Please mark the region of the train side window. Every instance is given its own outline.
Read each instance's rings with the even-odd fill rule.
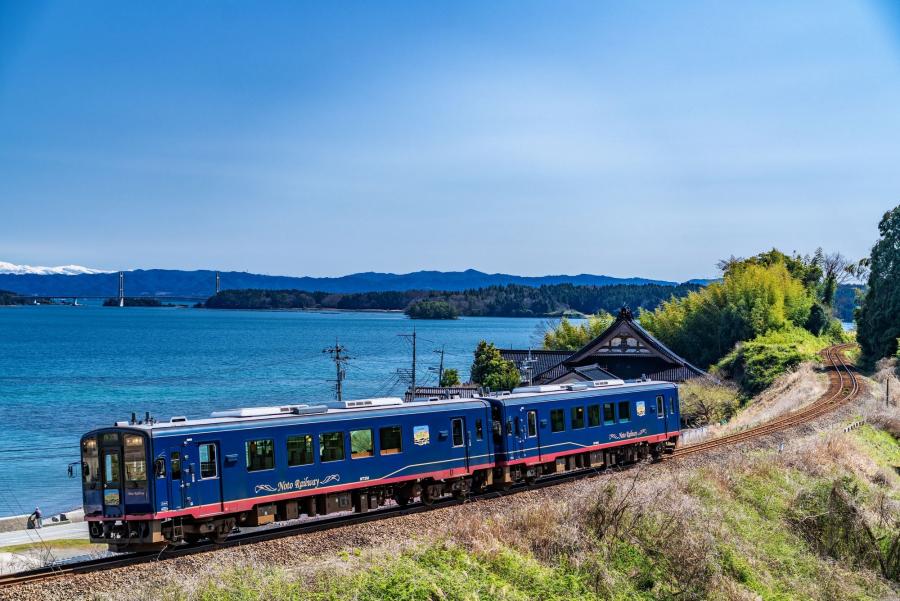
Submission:
[[[523,433],[522,430],[522,426],[521,422],[520,417],[517,416],[515,419],[515,427],[516,435],[520,437],[521,437]]]
[[[551,425],[551,432],[560,432],[565,430],[565,426],[564,411],[561,409],[554,409],[550,411]]]
[[[268,439],[258,440],[248,441],[245,443],[246,455],[246,465],[248,471],[258,471],[274,469],[274,440]]]
[[[573,407],[571,410],[571,419],[572,429],[583,429],[585,424],[584,407]]]
[[[665,417],[665,413],[664,400],[663,396],[656,396],[656,406],[657,416],[661,419]]]
[[[464,446],[463,423],[463,419],[457,418],[452,420],[452,443],[453,447],[460,447]]]
[[[614,403],[603,403],[603,421],[604,425],[611,425],[615,423],[615,414]]]
[[[600,410],[600,404],[595,404],[588,406],[588,427],[595,427],[601,425]]]
[[[380,455],[395,454],[402,452],[402,439],[400,426],[391,426],[381,428],[379,432],[380,440]]]
[[[670,414],[674,415],[676,411],[675,407],[676,403],[674,397],[670,397],[669,402],[670,400],[669,406],[670,404]]]
[[[161,457],[156,459],[154,466],[155,477],[160,478],[165,478],[166,476],[165,459]]]
[[[215,443],[208,443],[199,445],[200,466],[201,478],[217,478],[217,468],[216,447]]]
[[[126,435],[124,438],[124,457],[125,477],[126,487],[132,489],[138,489],[145,488],[147,483],[147,468],[146,455],[144,449],[144,437],[139,435]]]
[[[361,458],[372,457],[374,454],[372,429],[365,429],[363,430],[355,430],[350,432],[351,458],[356,459]]]
[[[182,476],[181,469],[181,460],[180,453],[176,451],[171,453],[171,457],[170,459],[171,463],[172,479],[175,480],[181,480]]]
[[[322,462],[326,462],[342,460],[345,458],[344,440],[344,436],[343,432],[333,432],[331,433],[324,433],[320,435],[320,458]]]
[[[623,401],[618,404],[619,419],[619,423],[626,423],[630,421],[630,401]]]
[[[527,416],[528,426],[528,437],[537,437],[537,412],[533,410],[528,412]]]
[[[481,441],[483,440],[483,424],[482,419],[478,418],[480,419],[476,419],[475,425],[476,435],[476,440]]]
[[[291,436],[287,438],[288,466],[293,466],[308,465],[314,462],[313,440],[311,435],[300,435],[298,436]]]

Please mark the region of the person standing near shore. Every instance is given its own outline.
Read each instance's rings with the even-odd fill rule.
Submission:
[[[36,507],[33,513],[35,528],[38,529],[42,528],[42,514],[40,508]]]

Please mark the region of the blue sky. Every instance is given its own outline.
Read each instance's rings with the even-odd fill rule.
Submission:
[[[76,263],[109,269],[146,267],[238,269],[266,273],[333,275],[362,271],[477,270],[532,274],[588,272],[676,279],[712,275],[717,259],[771,248],[809,252],[821,245],[856,258],[869,252],[881,213],[900,203],[900,50],[896,4],[872,2],[546,2],[286,3],[268,2],[0,2],[0,260],[32,264]]]

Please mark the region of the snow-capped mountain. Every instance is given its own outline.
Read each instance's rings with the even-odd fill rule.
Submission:
[[[28,274],[35,275],[77,275],[86,274],[109,273],[108,271],[89,268],[77,265],[69,265],[50,267],[40,266],[18,265],[12,263],[0,261],[0,274],[5,274],[24,275]]]

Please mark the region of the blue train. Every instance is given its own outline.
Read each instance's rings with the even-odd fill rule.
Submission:
[[[677,387],[672,383],[611,380],[567,385],[525,387],[506,393],[467,399],[402,401],[396,398],[365,399],[322,404],[236,409],[213,413],[209,419],[174,417],[168,422],[130,420],[90,432],[81,438],[84,509],[92,542],[106,544],[114,551],[154,549],[182,541],[223,540],[234,528],[346,511],[366,512],[392,501],[404,505],[417,498],[426,504],[447,495],[464,497],[473,491],[507,487],[555,473],[631,463],[671,451],[678,439],[680,422]]]

